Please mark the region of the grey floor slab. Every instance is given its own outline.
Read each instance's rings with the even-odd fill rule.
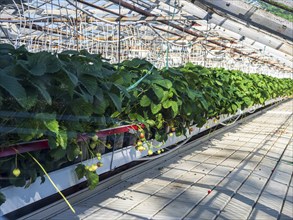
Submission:
[[[293,144],[292,140],[293,130],[293,99],[275,107],[251,119],[246,120],[228,131],[219,134],[212,139],[195,146],[193,150],[176,156],[174,158],[133,177],[126,179],[109,189],[73,205],[78,213],[72,214],[69,209],[56,215],[50,219],[84,219],[88,220],[103,219],[154,219],[171,220],[188,219],[192,220],[199,219],[293,219],[293,185],[292,181],[293,165]]]

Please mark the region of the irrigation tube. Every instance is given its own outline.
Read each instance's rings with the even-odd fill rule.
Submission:
[[[243,113],[241,109],[239,109],[238,112],[239,112],[237,117],[233,122],[225,124],[224,122],[220,122],[221,125],[225,126],[229,126],[235,124],[235,122],[239,119],[242,114]]]

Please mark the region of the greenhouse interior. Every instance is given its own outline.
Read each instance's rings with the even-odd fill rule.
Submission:
[[[89,220],[102,219],[159,219],[163,220],[240,219],[265,219],[288,220],[293,218],[293,0],[0,0],[0,219],[50,219],[54,220],[81,219]]]

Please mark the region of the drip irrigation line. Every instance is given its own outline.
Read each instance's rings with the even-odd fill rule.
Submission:
[[[257,108],[255,107],[253,108],[252,109],[252,110],[247,111],[249,114],[250,112],[250,114],[255,112]]]
[[[229,126],[235,124],[236,122],[240,117],[243,113],[241,109],[239,109],[238,112],[239,112],[237,117],[236,118],[233,122],[229,123],[220,122],[221,125],[225,126]]]

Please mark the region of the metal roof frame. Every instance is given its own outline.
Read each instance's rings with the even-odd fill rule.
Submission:
[[[7,42],[17,46],[24,44],[32,51],[44,50],[57,51],[68,49],[87,49],[91,52],[100,53],[107,58],[111,58],[113,62],[117,62],[116,56],[126,54],[122,59],[137,57],[156,60],[155,57],[166,56],[167,49],[174,57],[173,63],[179,64],[190,61],[194,53],[199,55],[195,61],[203,64],[212,62],[211,56],[217,59],[219,51],[226,51],[225,60],[231,59],[230,64],[234,62],[233,69],[243,65],[240,61],[235,63],[234,57],[249,60],[252,66],[257,65],[252,71],[257,71],[260,65],[264,66],[263,72],[270,68],[290,78],[293,58],[292,41],[292,35],[288,34],[292,29],[292,23],[280,19],[271,26],[270,34],[264,26],[264,19],[255,26],[251,21],[261,14],[270,19],[266,12],[256,9],[242,1],[225,1],[153,0],[46,0],[0,0],[0,43]],[[182,54],[176,55],[177,47],[181,47]],[[286,30],[276,33],[278,29],[286,26]],[[237,12],[232,13],[230,9],[237,7]],[[119,43],[124,51],[117,51]],[[149,47],[150,43],[154,45],[157,50]],[[158,65],[163,65],[165,57]],[[224,64],[224,59],[221,64],[217,62],[220,66]],[[218,65],[215,60],[213,66]],[[281,35],[288,36],[282,39]],[[241,17],[242,13],[247,15]],[[133,48],[132,51],[126,48]],[[228,10],[226,5],[229,4]]]

